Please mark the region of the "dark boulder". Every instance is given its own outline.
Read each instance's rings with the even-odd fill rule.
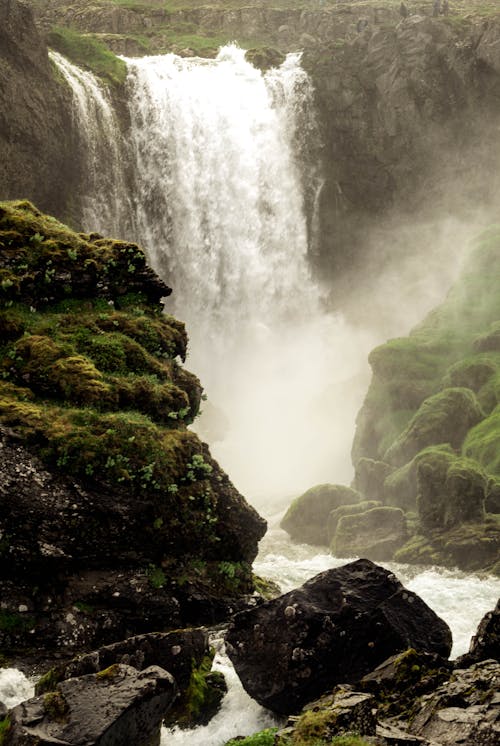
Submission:
[[[71,679],[60,683],[56,690],[26,701],[11,710],[9,714],[10,725],[1,742],[6,746],[46,746],[57,743],[69,746],[122,746],[127,743],[136,746],[155,746],[159,744],[161,723],[176,695],[176,687],[172,676],[161,668],[153,666],[139,672],[130,666],[116,665],[99,673]]]
[[[276,599],[236,615],[228,631],[226,642],[229,654],[246,691],[262,705],[279,713],[297,712],[305,704],[322,695],[338,683],[355,683],[389,657],[410,647],[448,657],[451,647],[451,634],[447,625],[415,594],[406,590],[393,574],[367,560],[363,559],[320,574],[297,589]]]

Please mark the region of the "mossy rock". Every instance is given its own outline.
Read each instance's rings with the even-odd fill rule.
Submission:
[[[406,428],[385,454],[384,460],[395,466],[402,466],[412,459],[418,452],[429,446],[447,442],[454,448],[460,448],[469,430],[484,417],[483,413],[472,390],[464,388],[448,388],[426,399],[420,407]]]
[[[199,666],[193,666],[190,681],[187,687],[169,710],[164,722],[168,726],[176,725],[181,728],[192,728],[198,725],[206,725],[219,709],[223,698],[227,691],[227,687],[224,676],[221,672],[211,670],[214,654],[213,649],[210,654],[206,655]]]
[[[500,261],[500,228],[495,226],[479,237],[476,248],[470,255],[460,276],[442,305],[433,310],[406,338],[391,340],[369,354],[374,376],[358,418],[353,450],[354,465],[362,458],[389,460],[395,466],[404,466],[423,446],[446,441],[458,448],[469,429],[479,422],[477,404],[488,414],[500,403],[500,378],[498,372],[500,344],[500,299],[497,268]],[[455,404],[449,399],[447,416],[445,399],[434,400],[444,388],[477,391],[477,402],[464,394],[461,403],[457,395]]]
[[[469,431],[463,445],[463,453],[467,456],[474,459],[491,475],[500,476],[500,405],[494,409],[492,413],[481,422]]]
[[[184,555],[219,565],[242,565],[230,581],[219,572],[210,579],[214,594],[236,596],[254,590],[248,564],[254,556],[264,523],[237,492],[195,434],[186,427],[198,414],[202,390],[199,379],[180,365],[186,354],[187,336],[182,323],[163,313],[162,298],[171,291],[146,264],[144,253],[138,246],[92,234],[77,233],[24,202],[0,202],[0,267],[3,279],[0,289],[0,328],[7,332],[0,338],[0,425],[13,431],[22,447],[41,460],[55,480],[70,479],[81,491],[105,496],[98,503],[103,515],[83,518],[81,526],[68,526],[68,532],[74,531],[74,543],[95,556],[102,551],[102,531],[108,531],[112,546],[126,544],[143,573],[150,564],[161,569],[174,558],[177,569],[184,564]],[[133,541],[106,527],[108,519],[116,528],[114,506],[127,502],[126,515],[146,559]],[[40,557],[38,547],[29,556]]]
[[[500,514],[500,479],[490,478],[487,484],[485,498],[485,509],[487,513],[496,514]]]
[[[496,361],[483,357],[473,357],[459,361],[449,368],[443,380],[443,388],[456,387],[469,388],[477,394],[484,385],[494,376],[498,369]]]
[[[361,497],[359,493],[352,489],[341,485],[323,484],[311,488],[293,502],[282,519],[280,525],[290,536],[294,541],[317,545],[329,546],[327,525],[329,516],[332,511],[340,506],[360,502]]]
[[[271,47],[249,48],[245,54],[246,60],[252,64],[256,68],[262,71],[266,71],[271,68],[280,66],[284,62],[286,55],[279,51]]]
[[[487,331],[477,337],[473,342],[473,347],[476,352],[500,352],[500,322],[498,321],[489,327]]]
[[[365,500],[358,503],[345,505],[339,507],[332,511],[328,517],[327,528],[328,538],[331,545],[336,533],[339,522],[344,516],[353,515],[358,515],[359,513],[363,513],[373,508],[380,507],[381,503],[380,501],[370,500]]]
[[[416,510],[417,490],[415,458],[413,460],[391,473],[384,482],[383,489],[384,503],[392,506],[401,508],[405,511]]]
[[[376,561],[383,561],[392,559],[394,553],[407,540],[407,530],[405,516],[402,510],[398,508],[384,506],[374,508],[358,514],[346,515],[339,520],[336,532],[331,544],[331,550],[336,556],[343,557],[361,556]]]
[[[367,500],[384,501],[384,483],[389,476],[395,469],[383,461],[378,461],[368,458],[360,458],[355,466],[354,488]]]
[[[485,570],[494,574],[498,571],[498,558],[500,551],[500,522],[497,516],[487,516],[482,523],[464,524],[449,530],[436,530],[428,531],[426,535],[420,534],[415,535],[394,554],[394,561],[422,565],[440,565],[457,568],[467,572],[475,572],[479,570]]]
[[[457,456],[445,448],[429,448],[419,454],[416,460],[417,498],[418,515],[422,527],[426,529],[447,529],[466,523],[481,522],[485,516],[485,494],[487,486],[487,477],[478,463],[471,459]]]

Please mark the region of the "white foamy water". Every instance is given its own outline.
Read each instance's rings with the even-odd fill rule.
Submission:
[[[7,708],[11,708],[23,701],[33,696],[34,690],[34,686],[24,674],[17,669],[11,668],[0,669],[0,700]]]

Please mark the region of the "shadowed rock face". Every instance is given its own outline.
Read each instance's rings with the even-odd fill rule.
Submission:
[[[391,655],[410,647],[448,657],[451,647],[451,634],[447,625],[416,595],[405,590],[393,574],[367,560],[359,560],[345,566],[322,573],[295,590],[257,608],[237,614],[227,634],[228,651],[245,689],[262,705],[282,714],[296,712],[305,704],[339,683],[354,683]]]
[[[0,94],[2,102],[0,109],[0,200],[28,197],[37,202],[41,208],[68,219],[78,201],[79,165],[78,133],[74,131],[69,90],[57,80],[48,57],[47,48],[34,23],[32,9],[26,4],[12,0],[0,0]]]

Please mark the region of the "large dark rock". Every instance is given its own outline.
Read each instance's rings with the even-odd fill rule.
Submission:
[[[122,746],[127,743],[136,746],[155,746],[159,744],[161,723],[176,695],[176,687],[172,676],[161,668],[153,666],[139,672],[134,668],[124,665],[116,665],[101,672],[67,680],[59,684],[56,690],[22,703],[10,711],[10,726],[2,742],[6,746],[47,746],[57,743],[69,746]]]
[[[322,573],[292,592],[237,615],[229,629],[226,641],[230,656],[246,691],[262,705],[280,713],[296,712],[306,703],[323,694],[335,684],[355,682],[393,654],[411,647],[448,657],[451,647],[451,634],[447,625],[415,594],[406,590],[393,574],[367,560],[359,560],[344,566]]]
[[[136,245],[72,231],[25,201],[0,203],[0,336],[3,342],[0,358],[0,622],[0,649],[10,656],[27,649],[69,656],[139,634],[222,620],[254,590],[251,565],[266,524],[239,494],[199,438],[186,428],[198,412],[202,389],[199,380],[178,362],[186,356],[187,335],[182,323],[163,314],[160,299],[169,289],[146,265],[143,251]]]

